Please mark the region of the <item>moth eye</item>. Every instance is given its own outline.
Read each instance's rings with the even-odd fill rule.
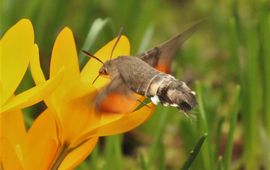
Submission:
[[[104,70],[104,74],[108,75],[108,71],[106,67]]]
[[[99,74],[108,75],[108,71],[107,68],[104,68],[100,70],[99,73]]]

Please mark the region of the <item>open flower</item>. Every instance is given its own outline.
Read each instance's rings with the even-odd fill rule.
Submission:
[[[1,39],[0,44],[1,54],[0,52],[1,57],[0,72],[1,76],[0,87],[1,98],[0,103],[0,109],[1,113],[29,106],[34,104],[42,100],[43,98],[51,93],[59,83],[62,77],[62,70],[49,80],[42,83],[34,87],[19,94],[14,96],[14,93],[21,81],[28,67],[30,61],[34,54],[38,54],[38,48],[36,44],[34,44],[34,36],[32,24],[29,20],[23,19],[7,31],[5,35]]]
[[[34,37],[33,28],[31,23],[28,19],[23,19],[9,29],[0,40],[1,58],[1,70],[0,91],[1,95],[0,108],[0,125],[1,129],[0,138],[1,147],[0,164],[4,169],[37,169],[42,168],[51,157],[51,154],[54,152],[52,148],[53,144],[49,138],[44,135],[39,138],[33,137],[33,132],[40,126],[39,123],[34,123],[30,131],[26,134],[22,113],[20,110],[25,107],[32,105],[42,100],[53,91],[62,79],[63,70],[60,70],[54,77],[49,80],[44,82],[17,95],[14,94],[14,93],[21,81],[34,54],[38,56],[38,49],[34,42]]]
[[[39,117],[39,119],[44,119],[41,117],[48,117],[48,114],[53,116],[56,121],[58,133],[53,137],[57,139],[58,149],[52,167],[63,169],[72,168],[84,160],[94,147],[97,141],[99,136],[106,136],[125,132],[136,127],[146,120],[150,116],[153,111],[153,105],[150,103],[151,109],[144,107],[134,112],[118,113],[96,113],[93,105],[93,101],[98,92],[98,90],[108,83],[109,79],[100,78],[93,86],[92,83],[96,76],[101,65],[96,61],[91,59],[86,65],[80,73],[76,48],[73,36],[71,30],[67,28],[64,28],[57,37],[53,48],[50,67],[50,77],[54,76],[64,67],[65,69],[63,79],[54,92],[49,97],[45,98],[45,102],[48,107]],[[44,76],[41,69],[37,54],[30,64],[33,78],[37,85],[44,82]],[[130,48],[128,39],[124,36],[122,36],[114,52],[113,58],[122,55],[129,55]],[[105,61],[110,55],[111,50],[116,40],[112,40],[94,55]],[[136,103],[127,103],[130,101],[124,101],[124,104],[129,104],[135,106]],[[116,105],[115,100],[111,102],[111,107]],[[121,107],[125,107],[123,104]]]

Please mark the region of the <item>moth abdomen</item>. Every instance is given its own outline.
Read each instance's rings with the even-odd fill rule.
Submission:
[[[191,91],[189,87],[183,82],[176,79],[172,76],[168,74],[163,74],[159,76],[163,78],[158,80],[160,81],[153,81],[150,88],[148,89],[151,90],[156,89],[156,90],[155,94],[152,93],[151,101],[152,100],[156,105],[159,101],[162,105],[167,106],[171,106],[176,107],[181,110],[185,112],[189,111],[196,106],[197,102],[196,103],[195,92]]]

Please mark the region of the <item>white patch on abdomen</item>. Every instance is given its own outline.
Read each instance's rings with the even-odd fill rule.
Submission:
[[[156,95],[150,98],[153,104],[158,105],[156,104],[160,103],[160,100],[158,96]],[[174,107],[178,107],[178,105],[174,103],[174,104],[165,103],[161,104],[166,107],[169,106]]]
[[[156,95],[150,98],[152,102],[156,105],[160,102],[159,97]]]
[[[170,106],[174,107],[178,107],[178,105],[176,104],[170,104]]]

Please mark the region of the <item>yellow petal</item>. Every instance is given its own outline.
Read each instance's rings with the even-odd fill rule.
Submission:
[[[12,96],[17,87],[22,79],[28,66],[31,53],[34,46],[34,34],[32,25],[30,21],[26,19],[22,19],[7,31],[3,37],[0,42],[1,60],[0,67],[1,80],[0,80],[3,89],[1,93],[1,105],[5,103],[8,98]]]
[[[40,84],[46,81],[42,70],[40,65],[39,54],[39,50],[37,45],[36,44],[32,51],[32,54],[30,60],[30,67],[32,76],[36,84]]]
[[[39,138],[37,138],[35,143],[32,144],[32,147],[27,150],[28,151],[25,156],[24,159],[25,169],[32,170],[43,169],[41,170],[49,169],[50,165],[54,158],[57,151],[57,145],[54,139],[43,139],[42,135],[40,134]]]
[[[18,95],[13,97],[2,107],[1,108],[1,114],[4,112],[11,110],[15,110],[21,108],[22,108],[33,105],[34,104],[41,101],[42,100],[46,97],[50,95],[59,85],[62,79],[64,71],[63,70],[59,70],[61,71],[54,77],[45,82],[34,87],[23,92]]]
[[[16,153],[14,149],[15,149],[12,145],[8,140],[4,138],[0,138],[1,151],[0,154],[0,161],[1,169],[19,170],[23,169],[18,158]]]
[[[61,142],[67,142],[67,140],[71,140],[82,131],[80,130],[86,126],[97,126],[98,122],[100,116],[94,113],[94,109],[92,105],[92,99],[97,95],[96,89],[92,86],[88,84],[81,82],[77,82],[69,91],[64,97],[67,101],[59,105],[51,105],[50,102],[48,106],[51,113],[54,114],[59,129],[64,129],[61,135]]]
[[[71,152],[69,153],[60,166],[59,170],[73,169],[82,162],[83,162],[86,157],[90,154],[96,145],[98,139],[99,138],[95,137],[93,138],[92,138],[83,144],[79,147],[75,149]]]
[[[56,141],[57,141],[57,131],[55,119],[53,114],[51,114],[49,109],[47,109],[43,112],[37,117],[28,131],[27,136],[27,141],[25,145],[26,147],[30,147],[34,144],[36,140],[40,138],[53,139]]]
[[[74,80],[73,78],[79,75],[79,68],[77,56],[77,52],[75,43],[72,32],[69,28],[64,28],[58,35],[54,44],[51,61],[50,70],[50,76],[53,76],[57,74],[60,69],[64,66],[65,67],[67,72],[68,72],[67,78],[69,78],[69,80]]]
[[[12,145],[12,146],[16,146],[18,144],[23,144],[21,143],[25,140],[26,134],[25,127],[23,118],[22,113],[21,111],[15,111],[13,112],[8,112],[5,114],[0,114],[0,135],[1,137],[5,137]]]
[[[99,128],[98,131],[98,135],[101,136],[107,136],[122,133],[129,131],[135,128],[141,124],[146,120],[152,115],[154,109],[154,105],[153,104],[149,104],[150,108],[149,108],[145,106],[138,110],[137,111],[125,114],[124,116],[119,119],[115,121],[110,122],[106,122],[106,124],[103,123],[103,122],[100,124],[105,124]]]
[[[78,145],[83,141],[86,139],[87,139],[92,136],[98,136],[98,128],[110,123],[118,120],[122,118],[126,113],[119,114],[111,113],[98,113],[101,117],[98,124],[96,122],[96,126],[93,126],[90,122],[87,127],[84,128],[80,135],[73,139],[71,147]]]
[[[27,134],[27,139],[24,144],[23,151],[24,155],[25,169],[35,170],[36,169],[49,169],[49,167],[54,159],[55,156],[57,152],[58,145],[57,138],[57,132],[55,120],[53,114],[49,113],[49,109],[47,109],[37,117],[33,123],[29,130]]]
[[[135,128],[141,124],[149,118],[152,114],[154,110],[154,105],[152,104],[148,104],[149,108],[145,106],[134,112],[128,113],[115,114],[111,113],[110,114],[106,113],[101,113],[102,117],[98,128],[94,129],[86,129],[76,141],[76,143],[90,137],[99,136],[107,136],[126,132],[131,130]]]
[[[65,69],[65,74],[63,78],[62,82],[55,92],[54,93],[53,98],[55,103],[56,101],[56,105],[61,105],[59,104],[66,101],[66,99],[62,97],[64,96],[69,89],[79,78],[80,73],[79,68],[75,43],[71,30],[67,28],[64,28],[59,34],[54,44],[51,61],[50,70],[50,77],[52,77],[57,74],[57,73],[63,66]]]
[[[91,84],[98,74],[99,69],[101,68],[102,64],[94,59],[90,59],[88,63],[86,64],[81,73],[81,79],[86,82],[90,84]],[[115,58],[119,56],[128,55],[130,54],[130,45],[129,41],[126,36],[121,36],[121,37],[114,51],[112,58]],[[108,60],[111,54],[112,49],[115,43],[116,39],[114,39],[108,43],[103,47],[96,53],[94,55],[104,62]],[[103,78],[104,77],[99,77],[95,83],[94,82],[94,86],[97,88],[100,88],[104,86],[107,82],[108,84],[109,79]]]
[[[83,96],[69,101],[61,106],[61,110],[59,114],[64,131],[64,135],[66,140],[71,141],[75,138],[87,127],[93,128],[98,127],[99,122],[100,118],[100,115],[95,113],[94,108],[92,105],[93,101],[93,99],[96,95],[96,91],[93,91],[91,94],[87,95],[81,95]],[[82,94],[82,92],[80,92],[81,88],[75,88],[69,92],[71,93],[69,94]],[[85,89],[87,93],[87,91],[89,90]],[[78,86],[75,87],[79,87],[79,84]]]

